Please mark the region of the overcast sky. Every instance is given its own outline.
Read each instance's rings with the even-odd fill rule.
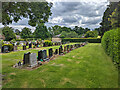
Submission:
[[[53,7],[51,9],[52,13],[52,17],[51,15],[47,24],[46,22],[46,26],[48,27],[56,25],[65,26],[73,28],[75,26],[80,26],[86,28],[86,27],[92,29],[96,28],[100,26],[99,23],[101,22],[103,15],[104,11],[106,10],[107,6],[110,3],[106,0],[100,0],[102,1],[98,0],[69,0],[69,3],[68,0],[46,0],[49,2],[53,2]],[[35,28],[28,25],[28,19],[24,18],[21,20],[17,22],[19,23],[14,23],[9,25],[9,26],[20,30],[25,27],[31,28],[33,31]],[[2,27],[1,23],[0,26],[1,27]]]

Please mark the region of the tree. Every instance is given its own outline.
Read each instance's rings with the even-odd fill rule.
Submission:
[[[8,41],[13,40],[11,39],[16,39],[15,32],[14,34],[14,29],[11,27],[6,26],[6,28],[5,26],[2,30],[3,35],[5,36],[5,40]]]
[[[20,31],[17,29],[16,28],[15,33],[16,35],[20,35]]]
[[[62,31],[60,38],[78,38],[78,34],[76,32],[72,31],[68,32],[64,31]]]
[[[120,27],[120,1],[110,16],[110,18],[108,18],[108,21],[112,22],[111,23],[112,28]]]
[[[40,23],[42,24],[39,24],[36,28],[34,32],[34,36],[35,38],[39,38],[43,39],[51,37],[50,36],[50,32],[48,32],[47,27],[43,24],[45,23]]]
[[[118,4],[118,2],[110,2],[110,6],[109,4],[108,6],[104,13],[102,21],[100,24],[101,26],[99,32],[99,33],[102,37],[105,32],[110,30],[111,28],[112,30],[111,22],[109,20],[110,16],[117,6]]]
[[[22,20],[22,17],[27,18],[29,19],[28,24],[32,26],[36,26],[40,23],[44,23],[48,21],[49,16],[52,14],[50,8],[51,10],[52,4],[53,3],[49,3],[45,1],[46,2],[2,2],[2,24],[4,25],[8,25],[14,21],[14,22],[18,22],[21,18]]]
[[[25,28],[23,28],[20,35],[22,36],[20,37],[24,39],[27,38],[31,38],[32,34],[31,29],[27,28],[26,26]]]
[[[92,37],[97,37],[98,35],[97,31],[87,31],[84,36],[85,38]]]

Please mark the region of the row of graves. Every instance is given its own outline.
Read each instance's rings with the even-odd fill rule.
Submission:
[[[48,57],[47,54],[47,50],[42,50],[38,51],[38,55],[37,57],[36,53],[30,53],[32,52],[24,53],[24,54],[22,62],[20,61],[14,65],[14,67],[19,68],[28,68],[26,69],[30,68],[28,69],[34,69],[46,63],[46,62],[50,62],[49,61],[54,59],[56,57],[60,55],[66,55],[64,54],[68,53],[73,50],[77,48],[82,47],[88,43],[83,42],[85,43],[70,45],[64,46],[64,49],[62,45],[58,48],[60,49],[55,49],[54,53],[52,48],[49,48],[48,53]]]
[[[25,50],[33,48],[37,48],[40,47],[41,43],[37,41],[35,42],[28,41],[30,42],[26,41],[19,41],[14,43],[8,42],[3,43],[6,44],[1,47],[1,51],[2,53],[6,53],[12,51],[18,51],[19,49],[18,48],[22,46],[22,49],[19,50]],[[13,47],[11,51],[10,49],[10,45],[9,47],[10,44],[14,46]],[[18,46],[17,43],[20,43]],[[28,45],[28,49],[27,47]]]
[[[25,50],[35,48],[40,48],[42,46],[41,43],[41,42],[35,41],[37,42],[33,42],[29,41],[30,42],[26,41],[20,41],[19,44],[20,42],[20,46],[16,44],[19,42],[12,43],[10,42],[4,42],[5,46],[4,44],[1,48],[1,53],[7,53],[11,51],[18,51],[20,50],[18,49],[21,45],[22,47],[21,51],[22,50]],[[61,42],[57,42],[53,45],[55,46],[58,45],[62,45],[62,43]],[[13,46],[12,50],[10,48],[9,44],[12,44]],[[44,47],[48,46],[44,44],[46,43],[42,43],[43,44],[43,48]]]

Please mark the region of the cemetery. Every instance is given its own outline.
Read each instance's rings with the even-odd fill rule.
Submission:
[[[120,2],[112,2],[109,0],[105,1],[87,0],[77,0],[80,2],[72,1],[68,2],[68,0],[63,0],[62,2],[58,0],[49,0],[35,1],[27,0],[24,2],[12,1],[7,2],[3,0],[0,3],[1,8],[0,9],[0,70],[0,88],[7,89],[32,89],[53,88],[58,89],[65,88],[96,88],[120,88],[120,27]]]
[[[30,52],[24,53],[23,60],[20,60],[19,62],[12,66],[14,67],[22,69],[23,67],[25,69],[27,66],[27,69],[31,70],[37,68],[41,65],[47,62],[51,62],[49,61],[52,60],[57,56],[58,58],[58,55],[65,55],[66,53],[67,52],[67,53],[73,50],[74,49],[76,49],[83,46],[87,44],[87,42],[85,42],[83,43],[70,45],[64,46],[65,47],[63,51],[63,46],[61,45],[59,48],[59,52],[57,48],[54,53],[52,48],[47,49],[49,50],[43,50],[38,51],[38,56],[36,56],[36,53],[32,53]],[[47,51],[48,51],[48,57],[47,55]],[[32,48],[31,45],[30,48]],[[66,49],[67,46],[67,50]],[[25,48],[24,50],[26,50]]]

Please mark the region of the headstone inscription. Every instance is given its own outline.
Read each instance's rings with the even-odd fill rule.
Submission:
[[[49,50],[49,57],[50,59],[53,55],[53,51],[51,47]]]

